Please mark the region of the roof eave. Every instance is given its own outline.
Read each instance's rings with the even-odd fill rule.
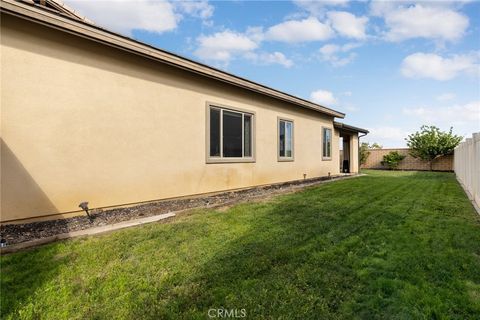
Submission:
[[[33,5],[13,0],[0,0],[0,8],[2,12],[13,15],[39,23],[107,45],[123,50],[167,64],[239,87],[284,101],[298,106],[328,115],[333,117],[344,118],[346,114],[309,101],[234,75],[165,51],[129,38],[113,32],[71,17],[50,12],[39,8]]]
[[[340,129],[347,131],[353,132],[360,133],[368,134],[370,132],[366,129],[365,129],[353,126],[338,122],[334,121],[334,127]]]

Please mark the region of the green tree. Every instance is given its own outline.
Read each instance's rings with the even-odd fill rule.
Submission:
[[[399,154],[397,151],[391,151],[391,152],[383,156],[383,158],[382,165],[386,166],[391,170],[393,170],[397,168],[401,160],[402,160],[407,156]]]
[[[430,170],[432,170],[434,160],[442,156],[452,154],[456,146],[461,142],[462,138],[461,136],[454,135],[452,132],[452,126],[448,132],[441,131],[437,126],[429,126],[423,125],[419,131],[409,135],[405,140],[407,141],[407,145],[410,149],[410,154],[414,157],[429,161],[430,166]]]
[[[360,151],[359,149],[360,155],[359,159],[360,163],[361,164],[365,164],[367,160],[369,155],[370,155],[370,151],[368,149],[370,148],[368,143],[366,142],[362,142],[360,146]]]
[[[365,164],[370,154],[369,148],[370,149],[382,149],[383,147],[377,143],[375,142],[372,144],[371,145],[367,142],[362,142],[359,150],[360,156],[359,158],[360,164]]]

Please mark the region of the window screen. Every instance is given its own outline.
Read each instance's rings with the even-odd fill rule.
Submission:
[[[218,107],[210,107],[209,112],[210,121],[209,136],[209,155],[213,158],[248,158],[252,157],[253,116],[252,114],[225,109]]]
[[[279,158],[293,158],[293,122],[285,120],[279,120]]]
[[[323,150],[322,154],[324,158],[331,158],[331,152],[332,136],[331,129],[325,128],[323,128]]]

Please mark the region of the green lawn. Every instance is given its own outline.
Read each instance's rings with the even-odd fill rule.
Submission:
[[[105,235],[56,243],[29,251],[3,256],[1,260],[1,319],[206,319],[210,308],[245,309],[247,318],[292,319],[480,319],[480,219],[451,173],[367,171],[367,176],[324,184],[293,194],[278,196],[268,201],[239,205],[226,210],[197,210],[165,224],[152,224],[120,231]]]

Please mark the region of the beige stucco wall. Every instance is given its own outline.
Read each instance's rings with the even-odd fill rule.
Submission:
[[[76,211],[81,201],[89,201],[91,207],[102,207],[301,179],[304,173],[309,178],[339,173],[338,132],[334,129],[332,161],[321,161],[321,126],[333,127],[332,118],[327,116],[196,75],[52,29],[2,14],[1,30],[1,221]],[[256,118],[256,163],[206,164],[205,149],[206,100],[255,112]],[[294,120],[295,162],[277,162],[277,119],[280,115]],[[357,152],[356,142],[352,141],[352,151]]]
[[[350,155],[350,160],[352,164],[351,167],[351,172],[354,173],[358,173],[359,171],[358,152],[358,134],[354,133],[356,134],[351,134],[350,144],[350,148],[351,152]]]

